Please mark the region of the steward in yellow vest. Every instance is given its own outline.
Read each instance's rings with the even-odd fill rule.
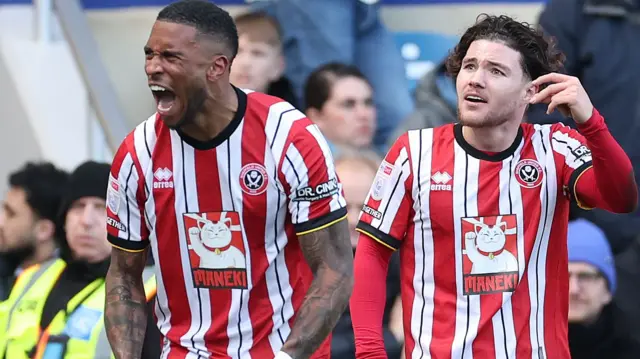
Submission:
[[[0,351],[6,359],[12,358],[21,359],[31,358],[46,359],[70,358],[105,359],[113,358],[104,327],[104,316],[105,287],[104,278],[97,278],[69,300],[67,306],[56,314],[46,329],[36,325],[42,317],[46,300],[57,280],[68,265],[61,259],[57,259],[33,266],[23,272],[18,278],[11,294],[7,301],[0,303],[0,328],[7,329],[0,331]],[[145,291],[149,304],[154,301],[156,284],[152,266],[148,266],[143,274],[145,281]]]
[[[106,192],[110,167],[106,164],[87,162],[76,169],[70,178],[61,210],[58,232],[58,239],[61,258],[30,267],[19,276],[8,299],[0,304],[0,359],[108,359],[113,357],[104,328],[105,278],[109,265],[111,247],[106,238]],[[160,335],[153,320],[152,307],[155,296],[155,280],[152,267],[147,267],[144,276],[149,313],[143,358],[159,358],[161,348]]]
[[[63,191],[68,180],[69,174],[48,162],[27,162],[18,170],[10,174],[7,182],[8,190],[3,196],[2,206],[0,212],[0,302],[7,299],[18,275],[24,270],[29,267],[56,257],[56,224],[63,196]]]

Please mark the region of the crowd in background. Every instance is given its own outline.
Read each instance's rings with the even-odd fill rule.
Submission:
[[[239,36],[239,51],[231,69],[231,82],[239,87],[267,93],[291,102],[316,123],[330,144],[347,202],[354,252],[358,237],[354,230],[358,215],[383,155],[396,138],[407,130],[437,126],[457,121],[455,84],[441,62],[423,76],[413,92],[408,88],[402,58],[392,38],[378,17],[378,7],[370,1],[346,0],[339,6],[337,2],[307,1],[303,7],[298,1],[256,1],[249,11],[236,17]],[[70,287],[83,287],[105,276],[110,248],[106,238],[106,196],[108,164],[88,162],[69,174],[48,163],[29,163],[10,176],[0,215],[0,301],[9,298],[12,286],[25,285],[15,279],[34,264],[55,263],[55,258],[62,258],[68,267],[58,279],[68,283],[56,292],[56,302],[69,301]],[[640,308],[637,282],[640,278],[640,220],[639,214],[615,215],[602,210],[584,211],[577,208],[573,210],[568,235],[570,267],[569,333],[572,358],[640,358]],[[640,36],[640,0],[549,0],[540,16],[539,25],[547,34],[553,36],[566,56],[565,72],[579,78],[613,134],[632,160],[637,178],[640,170],[640,70],[640,48],[635,46]],[[385,341],[390,359],[401,358],[403,346],[398,255],[393,255],[387,279],[387,307],[384,318]],[[332,358],[345,359],[356,357],[350,318],[347,309],[333,332]],[[526,121],[534,123],[573,122],[558,116],[545,114],[546,107],[532,106]],[[105,240],[103,246],[88,245],[92,236]],[[0,329],[7,309],[0,304]],[[42,328],[48,326],[56,318],[42,318]],[[0,354],[5,338],[0,333]]]

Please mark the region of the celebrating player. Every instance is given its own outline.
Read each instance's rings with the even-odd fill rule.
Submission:
[[[484,16],[466,31],[447,61],[448,69],[456,80],[460,123],[436,128],[410,131],[399,138],[382,162],[363,209],[357,229],[362,233],[356,254],[354,291],[350,305],[358,358],[385,358],[381,327],[385,295],[384,280],[390,255],[395,250],[401,249],[403,317],[407,358],[569,358],[567,335],[568,279],[567,238],[568,213],[571,199],[585,208],[596,207],[619,213],[634,211],[637,204],[637,193],[630,160],[608,131],[603,118],[593,106],[577,78],[555,73],[562,64],[562,55],[537,31],[506,16]],[[578,131],[559,125],[536,126],[522,122],[527,105],[546,102],[549,112],[559,110],[575,120]]]
[[[157,267],[157,324],[164,338],[162,358],[329,358],[331,330],[346,307],[351,292],[353,257],[346,218],[346,207],[328,146],[317,127],[288,103],[265,94],[237,89],[229,83],[229,70],[238,47],[237,29],[228,13],[208,1],[191,0],[170,4],[159,13],[145,48],[148,83],[157,103],[157,112],[125,138],[113,160],[108,192],[108,234],[114,247],[107,280],[106,323],[109,341],[117,358],[139,358],[145,328],[144,295],[141,275],[150,247]]]

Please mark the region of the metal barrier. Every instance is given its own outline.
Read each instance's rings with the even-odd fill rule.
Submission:
[[[58,17],[60,24],[87,89],[91,103],[103,132],[107,144],[112,151],[116,151],[121,142],[130,131],[123,109],[117,97],[115,90],[100,56],[99,50],[81,4],[79,0],[34,0],[37,29],[37,41],[44,42],[52,41],[52,19],[54,9]]]

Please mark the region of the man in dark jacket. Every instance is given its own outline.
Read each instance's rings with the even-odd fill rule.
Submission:
[[[570,300],[569,305],[569,342],[572,359],[623,359],[640,358],[640,347],[633,339],[629,330],[629,321],[620,310],[613,299],[617,283],[613,257],[609,244],[602,230],[592,223],[582,219],[570,222],[568,229],[568,248],[570,280],[569,285]]]

